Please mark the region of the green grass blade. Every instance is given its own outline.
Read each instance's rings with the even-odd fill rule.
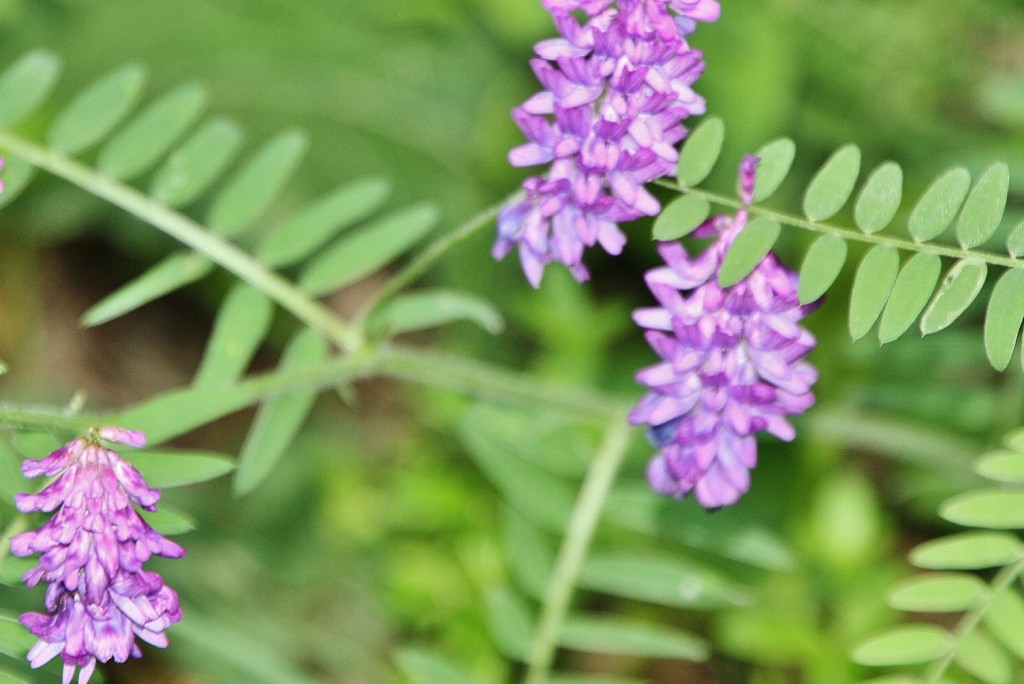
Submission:
[[[823,221],[835,215],[846,203],[853,192],[860,169],[861,153],[856,145],[849,144],[837,149],[814,176],[804,195],[803,210],[808,219],[815,221]]]
[[[197,199],[216,181],[238,153],[244,137],[241,128],[233,122],[222,117],[210,120],[189,137],[167,160],[155,175],[149,193],[159,201],[171,207],[182,207]]]
[[[213,232],[228,237],[237,236],[252,226],[267,209],[291,177],[308,148],[308,137],[299,131],[286,131],[268,142],[248,159],[216,197],[207,216],[207,224]]]
[[[0,125],[9,126],[17,123],[32,113],[49,97],[59,78],[61,70],[60,58],[53,53],[43,50],[35,50],[24,55],[6,69],[0,77]]]
[[[149,170],[170,150],[171,146],[195,124],[202,112],[207,99],[205,91],[200,85],[189,84],[170,92],[149,106],[123,128],[101,151],[97,161],[98,170],[121,180],[130,180]]]
[[[51,147],[67,154],[74,155],[94,145],[104,138],[127,116],[138,100],[145,82],[145,69],[139,65],[130,64],[96,81],[77,97],[58,115],[50,129],[48,139]]]

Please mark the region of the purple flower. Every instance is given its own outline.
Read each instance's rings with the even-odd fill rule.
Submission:
[[[498,236],[493,248],[494,258],[501,259],[517,246],[523,270],[532,285],[539,286],[545,265],[553,261],[564,263],[579,282],[589,278],[582,260],[584,249],[599,243],[609,254],[619,254],[626,240],[617,224],[660,212],[659,202],[642,186],[648,182],[672,174],[679,156],[674,146],[688,134],[682,120],[705,111],[704,100],[690,88],[705,68],[701,52],[689,48],[685,38],[694,29],[695,21],[715,21],[720,11],[716,0],[546,0],[561,37],[537,43],[531,66],[544,89],[513,110],[513,116],[529,142],[510,151],[509,162],[516,166],[551,164],[545,175],[529,177],[523,184],[523,197],[504,208],[497,219]],[[582,23],[571,13],[584,12],[587,20]]]
[[[178,596],[157,573],[143,571],[142,566],[153,554],[176,559],[185,555],[184,549],[155,532],[140,516],[134,506],[154,512],[160,493],[148,486],[139,472],[113,451],[101,445],[100,440],[136,446],[146,444],[143,433],[116,428],[102,428],[69,442],[42,460],[24,460],[21,469],[27,478],[46,476],[56,478],[37,494],[17,494],[15,500],[20,512],[57,512],[40,529],[19,534],[11,539],[11,552],[19,557],[40,553],[39,565],[25,573],[22,579],[31,587],[44,580],[48,585],[45,597],[46,613],[27,612],[19,619],[39,640],[27,654],[33,669],[60,655],[64,663],[63,684],[69,684],[79,667],[79,684],[89,682],[97,662],[118,661],[142,655],[134,637],[160,647],[167,646],[166,628],[181,619]]]
[[[634,321],[647,330],[646,338],[662,361],[639,372],[636,380],[650,389],[630,414],[632,424],[649,424],[649,438],[659,450],[648,466],[648,481],[657,492],[680,498],[693,491],[699,504],[709,508],[731,505],[748,489],[757,454],[755,432],[766,431],[786,441],[794,439],[794,429],[784,416],[802,413],[814,403],[811,387],[818,377],[815,368],[802,359],[817,343],[813,336],[797,323],[817,305],[800,306],[797,296],[797,277],[770,252],[747,277],[732,286],[721,288],[716,280],[726,252],[747,221],[758,157],[748,156],[740,167],[743,207],[735,216],[714,217],[695,231],[698,237],[718,236],[717,242],[692,259],[678,242],[659,243],[659,252],[667,265],[647,272],[646,282],[661,306],[636,310]]]

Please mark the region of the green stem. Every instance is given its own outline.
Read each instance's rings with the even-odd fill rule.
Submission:
[[[558,636],[565,622],[571,598],[601,514],[628,447],[629,427],[624,414],[611,424],[595,458],[589,468],[567,526],[566,532],[545,593],[542,610],[531,647],[524,684],[544,684],[548,679],[557,648]]]
[[[953,661],[963,638],[974,631],[990,607],[993,601],[1002,591],[1007,590],[1020,576],[1024,568],[1024,558],[1010,565],[1005,567],[993,578],[991,585],[992,590],[987,600],[964,615],[959,622],[948,647],[942,658],[932,663],[925,672],[923,684],[935,684],[940,681],[943,675]]]
[[[223,267],[265,294],[312,328],[318,330],[343,350],[350,351],[361,347],[362,339],[329,309],[311,298],[294,285],[230,242],[212,233],[198,223],[174,211],[139,191],[100,173],[61,153],[40,146],[0,129],[0,146],[29,163],[69,182],[139,218]]]
[[[910,239],[890,236],[878,233],[869,234],[850,228],[839,227],[831,224],[814,222],[789,214],[754,205],[749,208],[751,214],[770,218],[786,225],[817,233],[834,235],[848,241],[860,242],[875,245],[884,245],[911,252],[933,254],[954,259],[973,259],[990,265],[1008,268],[1024,268],[1024,261],[1007,256],[989,252],[959,248],[941,244],[917,242]],[[729,197],[699,189],[687,188],[683,192],[701,197],[713,203],[736,209],[741,208],[741,203]]]

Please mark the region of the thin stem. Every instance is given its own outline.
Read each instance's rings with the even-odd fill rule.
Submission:
[[[925,672],[924,684],[937,684],[955,658],[958,649],[963,638],[974,630],[987,612],[996,596],[1001,592],[1008,589],[1020,576],[1024,568],[1024,559],[1021,559],[999,571],[991,583],[992,590],[987,600],[964,615],[958,624],[948,648],[942,658],[932,663]]]
[[[363,341],[349,326],[326,307],[311,298],[294,285],[227,240],[208,231],[205,227],[189,218],[172,210],[141,192],[110,177],[99,173],[64,154],[40,146],[0,129],[0,146],[33,165],[65,180],[105,200],[157,228],[218,264],[265,294],[312,328],[318,330],[341,349],[351,351],[360,347]]]
[[[625,413],[626,408],[622,401],[598,392],[542,383],[525,378],[519,374],[486,363],[446,354],[398,346],[386,346],[381,348],[377,366],[377,372],[391,377],[456,391],[480,398],[559,411],[603,426],[613,417],[617,418]]]
[[[470,237],[484,227],[492,223],[502,207],[516,198],[519,192],[510,195],[499,203],[485,209],[476,214],[452,231],[439,238],[394,275],[383,288],[369,299],[357,317],[359,321],[365,320],[372,312],[422,275],[452,248]]]
[[[1024,268],[1024,261],[995,253],[926,242],[917,242],[910,239],[895,237],[877,233],[869,234],[853,229],[836,226],[831,224],[814,222],[789,214],[754,205],[749,208],[751,214],[771,218],[783,224],[817,233],[835,235],[845,240],[877,245],[884,245],[907,251],[933,254],[954,259],[972,259],[996,266],[1008,268]],[[736,209],[741,208],[741,203],[729,197],[699,189],[686,188],[683,192],[702,197],[710,202]]]
[[[570,601],[601,514],[628,447],[629,426],[623,414],[609,427],[599,451],[589,468],[579,496],[572,512],[554,568],[545,593],[542,610],[531,647],[524,684],[542,684],[547,681],[557,648],[557,640],[567,615]]]

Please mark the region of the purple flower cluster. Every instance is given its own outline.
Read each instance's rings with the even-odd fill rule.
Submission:
[[[38,494],[18,494],[15,502],[21,513],[57,511],[40,529],[19,534],[11,539],[11,552],[19,557],[40,553],[39,564],[22,577],[31,588],[41,581],[48,583],[45,600],[48,613],[29,612],[19,619],[39,640],[27,654],[33,668],[41,666],[59,654],[64,662],[63,684],[69,684],[79,667],[79,684],[89,682],[97,662],[122,661],[142,655],[134,637],[160,647],[167,646],[166,628],[181,619],[178,595],[156,573],[144,571],[141,566],[153,555],[180,559],[185,551],[153,530],[140,516],[134,506],[153,511],[161,494],[148,486],[139,472],[116,453],[100,444],[99,439],[135,446],[145,445],[143,433],[115,428],[102,428],[69,442],[42,460],[26,460],[21,467],[26,478],[45,476],[56,478]]]
[[[713,217],[694,232],[699,237],[717,237],[717,242],[692,259],[679,243],[661,243],[658,250],[667,265],[648,271],[645,281],[661,306],[636,310],[634,318],[662,362],[639,371],[636,379],[650,390],[632,411],[630,422],[649,425],[649,437],[659,451],[648,466],[648,481],[656,491],[679,498],[693,491],[699,504],[709,508],[731,505],[748,489],[757,457],[755,433],[764,430],[786,441],[794,439],[794,429],[784,416],[802,413],[815,402],[811,389],[818,372],[802,358],[817,344],[814,336],[797,323],[817,304],[800,306],[797,296],[797,276],[769,253],[744,280],[725,288],[716,282],[726,251],[747,222],[758,157],[747,156],[741,167],[742,209],[734,216]]]
[[[529,142],[510,151],[509,162],[517,167],[551,163],[546,175],[529,177],[523,184],[524,197],[504,208],[497,221],[498,237],[492,252],[500,260],[518,245],[521,263],[529,283],[539,286],[545,265],[553,261],[564,263],[579,282],[589,278],[581,257],[585,248],[599,243],[610,254],[619,254],[626,240],[617,224],[660,211],[659,202],[643,187],[645,183],[672,174],[679,155],[674,147],[688,132],[681,122],[687,117],[705,112],[704,100],[690,89],[705,68],[701,52],[690,48],[685,37],[693,31],[697,21],[716,21],[721,10],[715,0],[542,0],[562,37],[537,43],[531,66],[544,89],[512,112]],[[587,15],[582,24],[573,12]]]

